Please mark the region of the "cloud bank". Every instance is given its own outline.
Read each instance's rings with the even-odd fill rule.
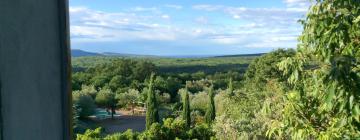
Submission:
[[[85,7],[70,7],[71,40],[74,44],[108,42],[143,42],[146,44],[154,44],[154,42],[164,42],[158,44],[176,44],[181,47],[181,45],[186,47],[193,46],[217,46],[220,48],[224,48],[228,47],[232,49],[237,48],[291,48],[296,47],[296,38],[301,32],[301,25],[296,22],[305,15],[310,4],[305,0],[284,0],[285,8],[259,8],[237,7],[222,5],[200,4],[187,7],[181,5],[167,4],[154,7],[144,7],[140,6],[134,7],[118,12],[106,12]]]

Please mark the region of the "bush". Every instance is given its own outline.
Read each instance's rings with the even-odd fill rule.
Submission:
[[[256,91],[263,91],[266,86],[264,85],[271,79],[276,79],[280,81],[286,81],[286,78],[283,77],[283,73],[281,72],[277,66],[277,64],[283,60],[285,58],[290,57],[295,55],[295,51],[293,49],[283,50],[285,49],[280,49],[275,51],[274,51],[255,59],[249,66],[244,76],[245,76],[245,84],[248,89],[252,89]]]
[[[187,132],[186,134],[187,128],[187,126],[185,121],[181,119],[177,119],[169,118],[164,120],[164,124],[163,126],[166,131],[167,131],[168,139],[173,139],[177,138],[186,139],[187,137]]]
[[[130,129],[128,129],[128,130],[122,133],[118,133],[106,136],[104,139],[105,140],[136,140],[139,134],[138,132],[134,132]]]
[[[206,92],[201,92],[194,94],[190,95],[190,106],[192,110],[197,110],[204,113],[206,111],[208,103],[209,103],[208,96]]]
[[[120,107],[130,107],[128,106],[134,107],[137,103],[138,102],[140,101],[140,96],[141,96],[139,91],[135,89],[129,89],[128,91],[124,93],[120,93],[116,94],[115,98],[118,100],[117,106],[118,105]]]
[[[97,128],[94,130],[89,130],[91,129],[85,130],[87,131],[83,134],[77,134],[76,139],[79,140],[96,140],[101,139],[102,133],[102,128],[100,127],[98,128]]]
[[[215,132],[212,131],[211,127],[210,127],[206,124],[198,124],[200,125],[196,125],[195,127],[188,131],[189,138],[191,139],[206,140],[210,140],[211,138],[215,136]]]
[[[184,120],[178,119],[169,118],[164,120],[163,121],[163,125],[159,123],[153,123],[148,130],[141,133],[133,132],[132,130],[128,130],[122,133],[118,133],[110,135],[104,136],[102,133],[102,129],[98,128],[94,130],[88,130],[83,134],[77,134],[77,140],[163,140],[188,139],[209,140],[216,135],[209,126],[205,124],[198,125],[191,129],[188,129]]]
[[[115,110],[117,102],[115,98],[115,94],[109,89],[101,89],[97,95],[95,99],[95,101],[98,106],[106,108],[111,110],[111,116],[113,119],[115,112]]]
[[[95,113],[95,109],[96,107],[95,103],[93,99],[90,95],[82,93],[78,92],[80,91],[75,91],[73,94],[73,102],[74,104],[77,108],[78,114],[80,118],[82,118],[86,117]]]
[[[90,85],[91,86],[83,85],[82,86],[80,92],[86,94],[90,95],[93,99],[95,99],[97,92],[97,91],[94,86]]]
[[[160,125],[162,124],[156,123],[152,123],[152,124],[148,130],[139,135],[139,139],[143,140],[147,139],[145,140],[166,140],[168,139],[168,135],[167,134],[165,130],[164,132],[164,128]]]
[[[195,124],[193,125],[204,123],[205,121],[204,113],[197,110],[193,110],[191,113],[191,120],[192,124]]]

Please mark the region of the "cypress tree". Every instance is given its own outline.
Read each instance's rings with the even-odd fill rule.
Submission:
[[[229,96],[234,96],[233,82],[232,78],[231,77],[228,84],[228,88],[227,91]]]
[[[210,87],[208,95],[209,95],[209,102],[208,107],[206,111],[205,118],[206,123],[211,124],[212,122],[215,118],[215,109],[214,96],[213,85],[210,86],[212,87]]]
[[[147,101],[146,104],[147,109],[146,114],[146,129],[149,129],[152,124],[159,121],[159,118],[157,106],[156,96],[153,90],[154,74],[152,74],[150,78],[150,81],[148,87]]]
[[[185,92],[184,94],[183,92],[183,113],[182,111],[183,115],[182,113],[183,120],[185,120],[187,127],[190,127],[191,123],[190,112],[189,95],[189,93],[186,87]]]

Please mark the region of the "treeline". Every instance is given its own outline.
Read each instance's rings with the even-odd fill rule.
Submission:
[[[202,65],[190,66],[192,65],[186,66],[165,66],[159,67],[157,72],[160,73],[170,73],[174,74],[189,73],[195,73],[200,71],[205,73],[211,75],[215,73],[219,73],[228,72],[229,70],[234,71],[241,73],[245,73],[247,66],[248,68],[248,64],[220,64],[218,65],[211,66],[207,65]]]
[[[91,67],[86,70],[81,72],[77,72],[73,74],[72,79],[73,90],[80,90],[82,85],[93,85],[96,89],[103,88],[108,88],[114,91],[121,90],[125,88],[132,87],[138,88],[142,86],[139,84],[152,74],[156,69],[155,65],[149,62],[145,61],[135,61],[128,59],[115,59],[110,61],[112,63],[105,63],[94,66],[96,67]]]

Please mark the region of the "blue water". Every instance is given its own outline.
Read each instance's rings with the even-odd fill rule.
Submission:
[[[95,117],[99,119],[103,119],[110,118],[111,117],[111,113],[108,113],[106,110],[106,109],[97,108],[95,111],[94,117],[95,116],[97,116]],[[114,116],[117,116],[119,114],[114,114]]]

